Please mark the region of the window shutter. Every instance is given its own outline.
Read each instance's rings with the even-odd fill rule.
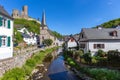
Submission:
[[[8,20],[8,27],[10,30],[10,20]]]
[[[7,44],[8,47],[10,47],[10,41],[11,43],[10,37],[8,37]]]
[[[2,17],[0,17],[0,26],[2,26]]]
[[[2,36],[0,36],[0,48],[2,44],[2,39],[1,41]]]
[[[98,48],[97,47],[97,44],[94,44],[94,49]]]

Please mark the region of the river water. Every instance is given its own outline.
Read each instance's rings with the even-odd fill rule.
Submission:
[[[51,80],[79,80],[71,71],[66,68],[64,61],[64,57],[60,55],[61,56],[59,56],[53,61],[52,62],[49,67],[48,70],[48,75],[50,79]],[[57,54],[61,53],[62,51],[61,47],[56,53]]]

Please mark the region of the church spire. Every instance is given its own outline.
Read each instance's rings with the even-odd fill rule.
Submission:
[[[45,26],[46,26],[46,22],[45,11],[43,11],[42,16],[42,25]]]

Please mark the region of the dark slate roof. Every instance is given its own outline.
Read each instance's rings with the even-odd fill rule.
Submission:
[[[13,19],[4,8],[0,5],[0,15],[2,15],[8,18],[13,20]]]
[[[83,31],[85,35],[88,40],[91,39],[120,39],[120,29],[112,28],[108,28],[104,29],[106,28],[100,29],[90,29],[86,28],[88,29],[82,29],[82,31]],[[119,36],[116,37],[110,36],[110,32],[112,32],[113,31],[117,31],[117,35]]]
[[[72,36],[75,38],[78,42],[79,36],[79,34],[76,34]]]
[[[67,40],[71,37],[67,35],[68,36],[64,36],[64,41],[69,41]]]
[[[27,34],[21,33],[23,34],[21,35],[25,38],[32,38]]]

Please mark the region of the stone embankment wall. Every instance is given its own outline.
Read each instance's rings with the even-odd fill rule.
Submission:
[[[16,51],[15,54],[17,54],[17,55],[13,57],[8,59],[0,60],[0,77],[7,71],[11,69],[16,67],[20,67],[25,63],[27,59],[31,57],[34,53],[39,52],[41,50],[43,50],[36,47],[30,47],[32,48],[27,49],[29,48],[19,51]],[[21,53],[23,54],[20,54]]]

